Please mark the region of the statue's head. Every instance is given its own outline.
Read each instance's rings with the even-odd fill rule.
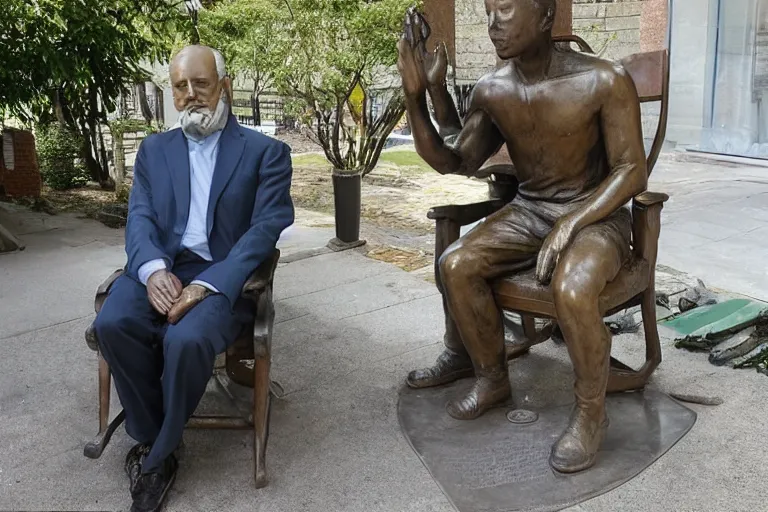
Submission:
[[[231,89],[231,81],[227,75],[224,58],[218,51],[207,46],[193,45],[182,49],[172,59],[170,67],[170,76],[175,108],[181,113],[180,120],[181,127],[188,136],[194,139],[203,138],[224,127],[230,111]]]
[[[489,35],[495,46],[498,56],[502,59],[510,59],[522,55],[529,49],[536,46],[543,40],[551,37],[552,28],[554,23],[556,7],[556,0],[484,0],[488,17],[488,29]]]

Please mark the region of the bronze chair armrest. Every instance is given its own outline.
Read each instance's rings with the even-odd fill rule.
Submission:
[[[451,205],[434,207],[429,210],[427,217],[432,220],[450,220],[462,226],[471,224],[480,220],[492,214],[502,208],[506,203],[502,200],[490,200],[485,202],[462,205]]]
[[[632,226],[632,237],[635,255],[639,258],[645,259],[653,270],[656,264],[658,249],[658,243],[661,227],[661,212],[665,202],[670,197],[665,194],[646,191],[636,196],[633,201]]]
[[[666,202],[669,198],[667,194],[656,192],[646,191],[634,197],[634,202],[639,205],[647,208],[658,204],[662,204]]]
[[[241,293],[243,297],[252,301],[257,302],[259,297],[272,283],[279,259],[280,255],[280,251],[276,249],[250,276],[244,285]]]
[[[111,287],[117,279],[125,273],[125,269],[118,269],[111,274],[97,289],[95,299],[94,307],[96,313],[99,313]]]

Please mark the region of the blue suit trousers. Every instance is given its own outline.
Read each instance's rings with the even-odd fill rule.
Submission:
[[[139,442],[153,445],[143,464],[142,471],[146,473],[158,471],[164,461],[180,444],[185,425],[200,402],[212,373],[216,355],[225,351],[253,318],[246,302],[238,302],[233,311],[227,298],[221,294],[210,295],[194,307],[175,325],[169,325],[164,317],[155,311],[148,300],[146,286],[124,274],[114,282],[94,324],[101,352],[110,367],[121,403],[126,413],[126,430],[130,436]],[[172,271],[185,286],[212,264],[185,250],[175,260]]]

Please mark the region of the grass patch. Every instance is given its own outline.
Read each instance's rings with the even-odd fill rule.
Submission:
[[[401,168],[401,171],[409,171],[416,170],[420,172],[432,172],[433,170],[415,151],[401,150],[390,150],[382,152],[380,157],[379,164],[383,164],[392,165]],[[299,154],[293,156],[292,160],[295,167],[302,167],[325,168],[330,169],[331,164],[327,160],[323,154]]]
[[[324,155],[318,154],[301,154],[292,156],[292,161],[295,166],[320,167],[330,167],[330,164]]]
[[[433,169],[414,151],[396,150],[398,151],[388,151],[382,152],[380,161],[403,167],[416,167],[425,170],[431,171]]]

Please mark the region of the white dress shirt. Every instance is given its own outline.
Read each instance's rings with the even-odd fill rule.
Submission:
[[[187,223],[182,239],[181,245],[183,249],[188,249],[207,261],[212,261],[207,233],[207,213],[213,175],[219,150],[219,141],[222,131],[217,131],[204,139],[197,141],[187,137],[190,171],[190,205]],[[158,270],[167,269],[164,259],[156,259],[145,263],[139,268],[138,277],[145,286],[150,276]],[[205,287],[217,294],[217,289],[208,283],[195,280],[190,284],[197,284]]]

